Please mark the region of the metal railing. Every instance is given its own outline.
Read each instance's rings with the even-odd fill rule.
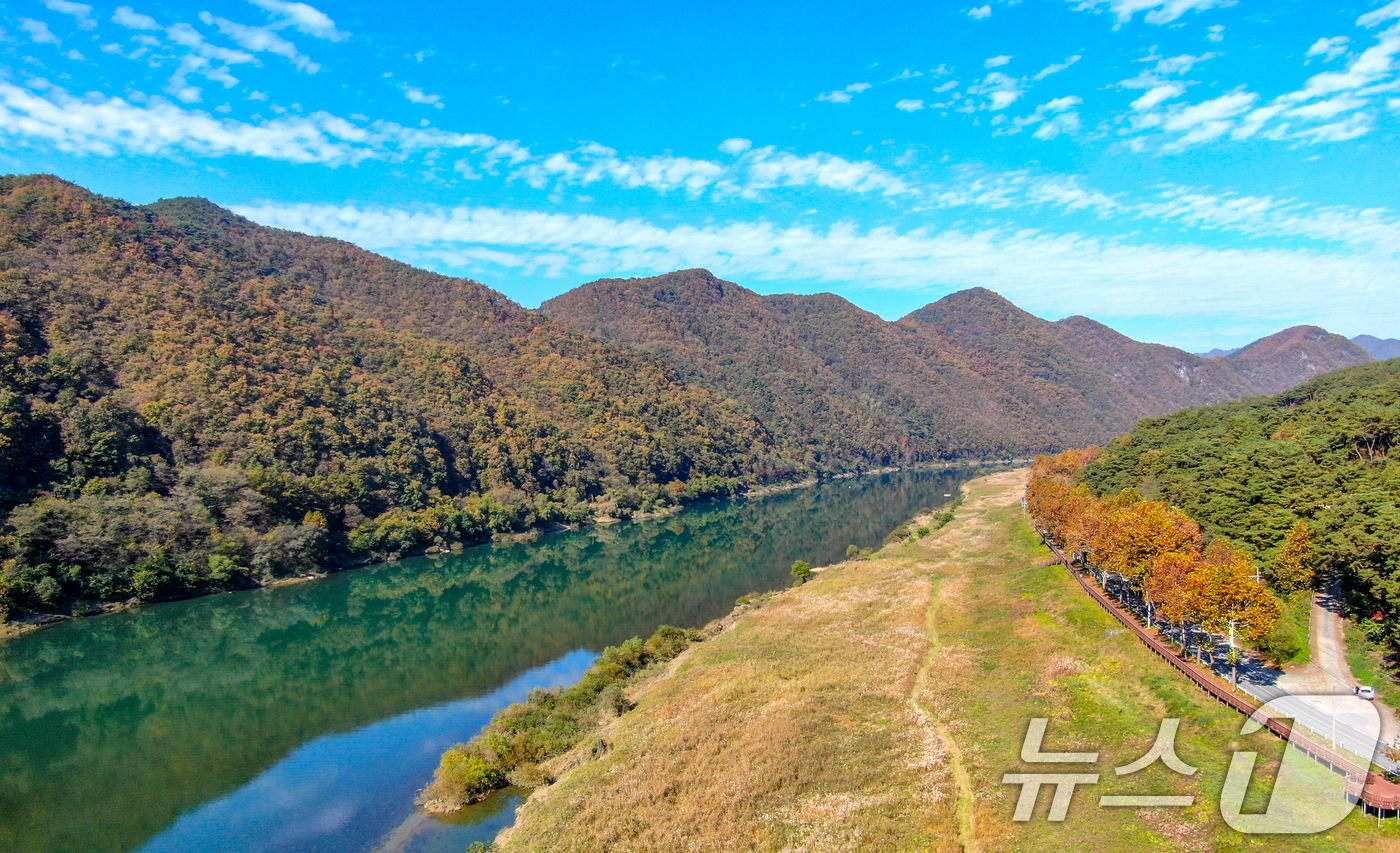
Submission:
[[[1036,522],[1031,520],[1035,530],[1083,589],[1152,651],[1160,656],[1213,698],[1247,716],[1254,716],[1259,708],[1258,704],[1227,689],[1184,659],[1159,638],[1145,629],[1132,614],[1087,579],[1083,574]],[[1321,764],[1346,777],[1346,792],[1349,797],[1379,811],[1400,811],[1400,786],[1362,766],[1353,760],[1292,731],[1292,727],[1281,720],[1268,716],[1258,718],[1266,728]]]

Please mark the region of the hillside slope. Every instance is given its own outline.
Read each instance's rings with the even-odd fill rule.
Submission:
[[[586,284],[542,304],[541,313],[577,329],[652,352],[692,382],[745,404],[782,446],[809,459],[818,454],[836,464],[966,456],[1017,455],[1058,447],[1102,442],[1129,429],[1140,418],[1276,390],[1278,382],[1304,381],[1320,370],[1369,360],[1369,355],[1337,336],[1284,333],[1245,349],[1237,359],[1203,358],[1171,347],[1137,342],[1083,316],[1052,322],[1031,315],[988,289],[958,291],[892,324],[832,294],[764,296],[702,270],[688,270],[649,278],[609,279]]]
[[[1400,463],[1393,451],[1400,442],[1400,359],[1334,371],[1269,399],[1258,398],[1180,412],[1164,418],[1145,420],[1126,435],[1111,442],[1080,476],[1100,496],[1133,486],[1146,497],[1163,499],[1181,507],[1211,535],[1221,535],[1271,561],[1298,519],[1312,528],[1317,563],[1340,574],[1351,610],[1364,617],[1363,627],[1372,634],[1400,641]]]
[[[1256,393],[1269,395],[1276,394],[1323,373],[1372,361],[1373,357],[1356,343],[1318,327],[1303,325],[1289,328],[1254,342],[1221,359],[1250,382]]]
[[[1400,340],[1393,338],[1382,339],[1371,335],[1359,335],[1350,339],[1377,360],[1385,360],[1400,357]]]
[[[101,601],[160,597],[260,582],[318,568],[334,553],[395,553],[427,545],[698,497],[798,466],[782,458],[760,425],[714,394],[687,385],[657,359],[553,325],[477,284],[413,270],[343,243],[263,229],[202,202],[167,202],[145,211],[50,177],[0,178],[0,515],[0,609],[82,611]]]

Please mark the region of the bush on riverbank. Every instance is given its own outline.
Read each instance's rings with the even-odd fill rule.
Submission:
[[[582,741],[587,733],[605,719],[632,709],[623,689],[636,675],[654,664],[670,661],[703,636],[697,631],[662,625],[645,642],[636,636],[617,646],[608,647],[578,683],[564,690],[532,690],[525,702],[513,704],[498,712],[484,729],[468,743],[455,745],[444,752],[432,782],[419,795],[417,803],[429,812],[449,813],[486,798],[491,792],[510,784],[533,788],[554,781],[540,765]]]

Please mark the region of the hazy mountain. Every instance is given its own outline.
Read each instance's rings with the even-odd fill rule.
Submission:
[[[1377,360],[1385,360],[1400,357],[1400,340],[1392,338],[1382,339],[1369,335],[1359,335],[1350,339]]]
[[[1218,348],[1214,348],[1209,351],[1204,353],[1198,353],[1196,354],[1204,358],[1212,358],[1230,355],[1238,351],[1239,348],[1226,349]]]

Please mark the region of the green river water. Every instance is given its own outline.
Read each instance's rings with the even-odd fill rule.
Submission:
[[[485,545],[454,555],[379,565],[297,585],[190,600],[62,624],[0,644],[0,850],[28,853],[211,851],[459,852],[473,839],[488,839],[511,819],[520,792],[507,791],[453,822],[442,823],[413,813],[413,792],[428,780],[442,748],[474,735],[494,711],[536,687],[576,681],[601,648],[662,625],[698,626],[729,611],[738,595],[787,585],[794,559],[819,565],[840,559],[848,545],[873,546],[920,507],[940,505],[968,476],[963,471],[870,475],[761,498],[696,506],[674,517],[547,535],[530,542]]]

